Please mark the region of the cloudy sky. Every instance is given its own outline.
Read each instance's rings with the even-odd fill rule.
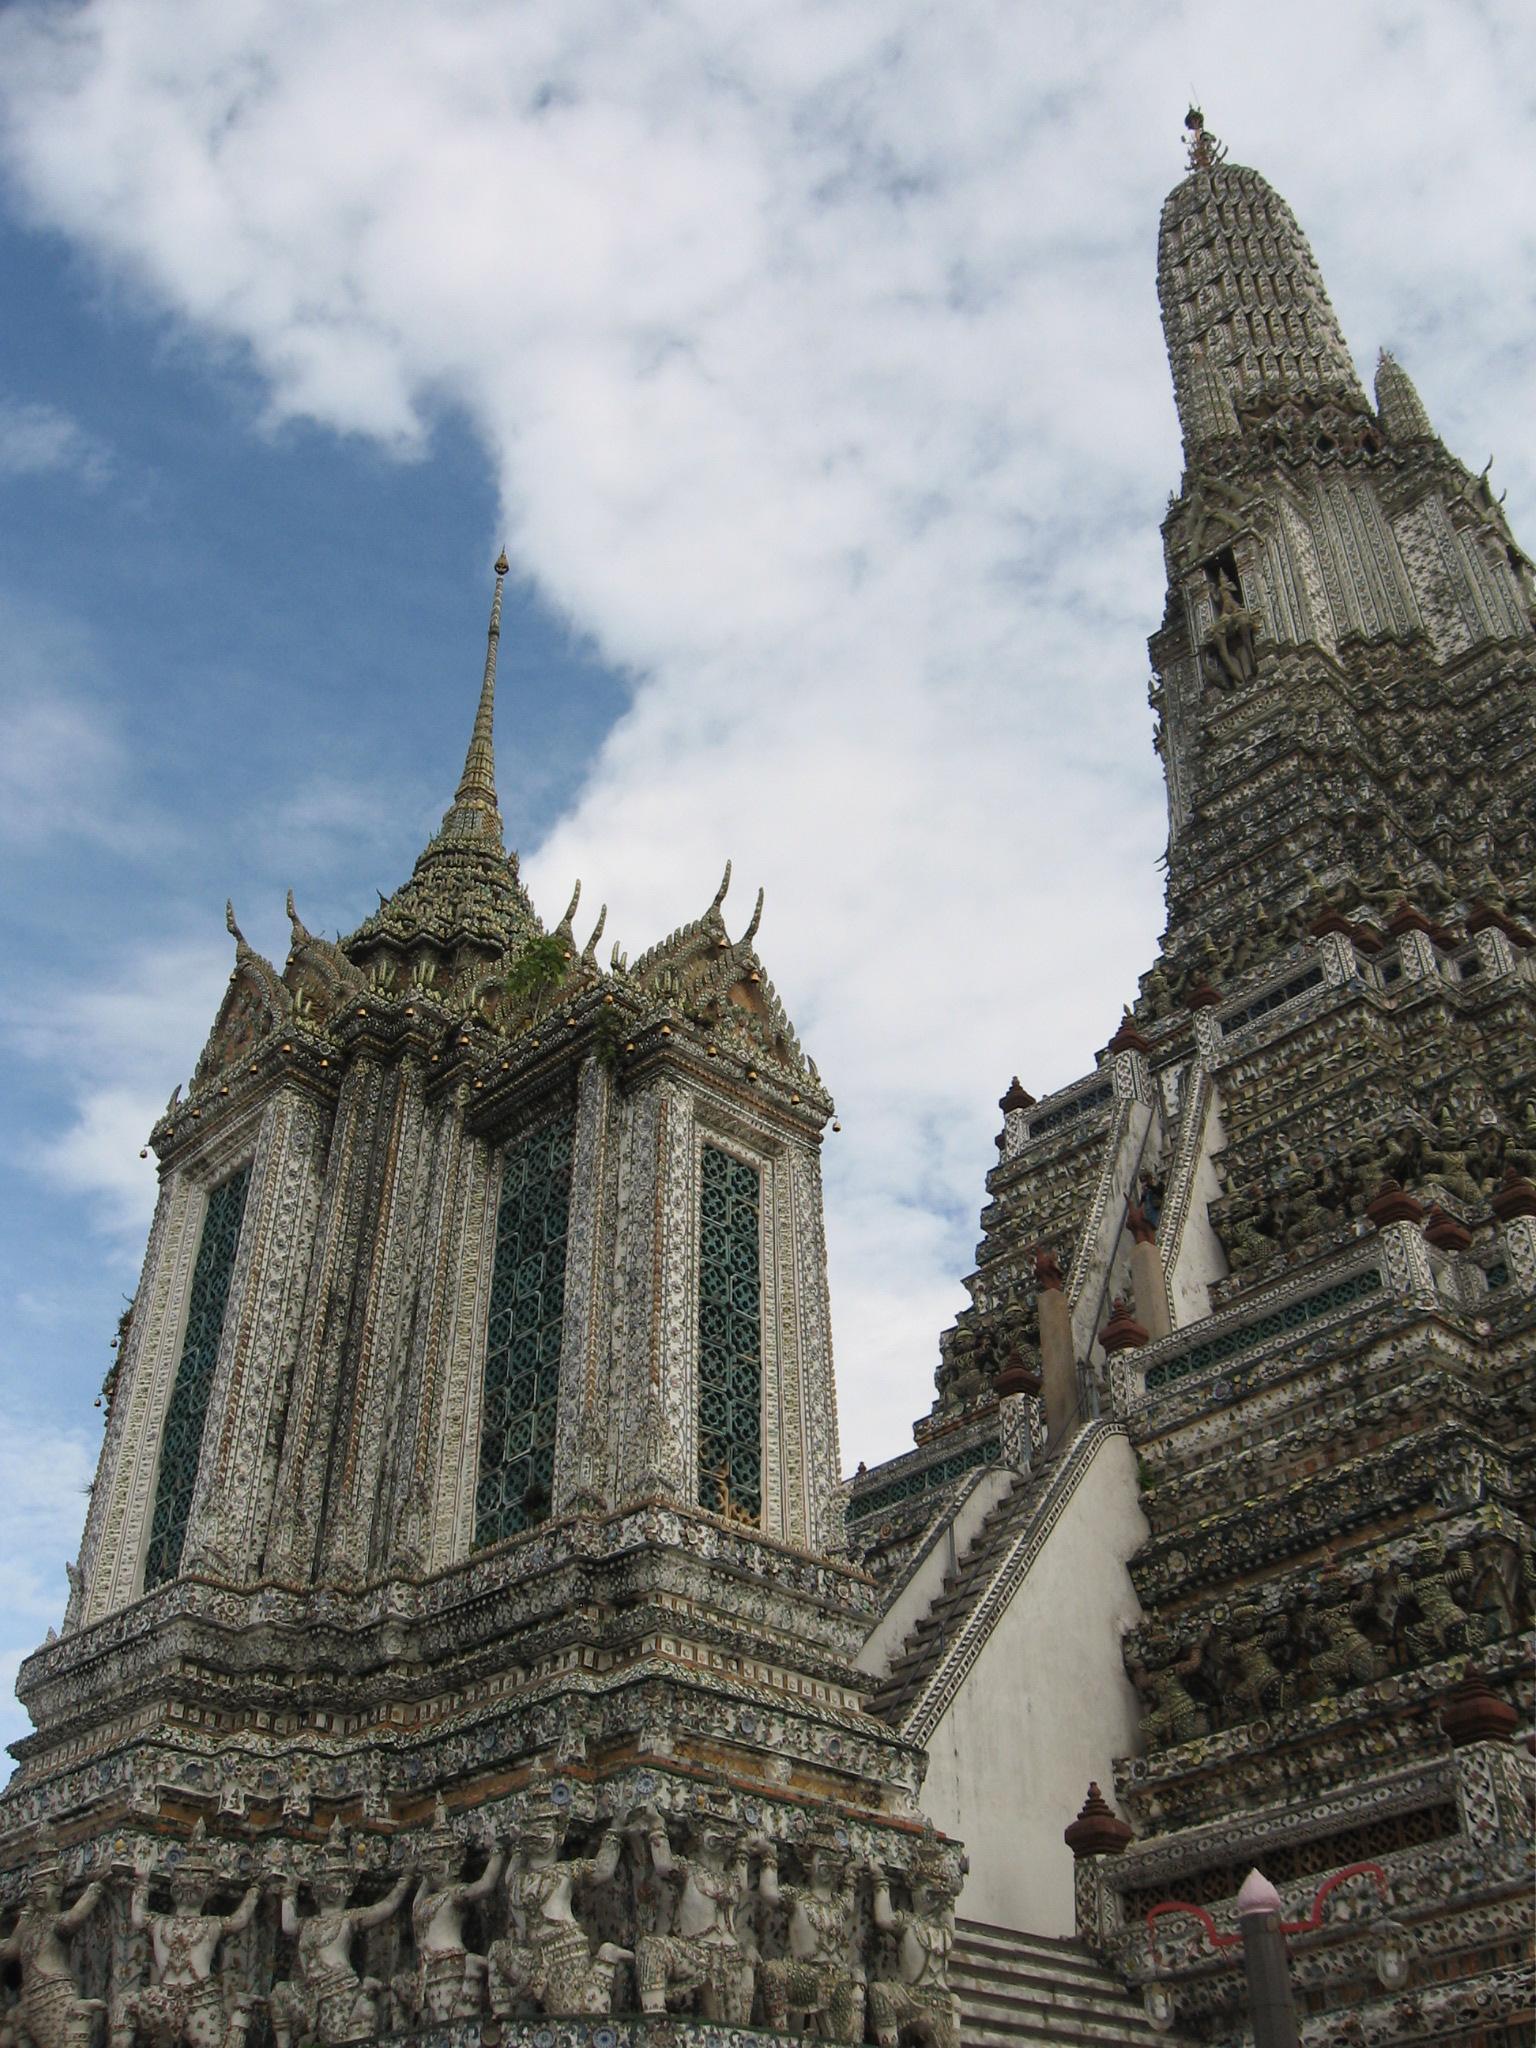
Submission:
[[[288,885],[311,926],[346,929],[405,874],[451,792],[472,712],[494,553],[504,536],[517,564],[498,740],[504,812],[545,915],[558,917],[576,875],[631,953],[704,906],[731,854],[740,921],[766,884],[762,952],[843,1114],[828,1148],[830,1249],[846,1462],[892,1454],[929,1402],[938,1331],[963,1301],[1001,1092],[1015,1070],[1037,1094],[1087,1069],[1156,943],[1164,821],[1145,695],[1145,637],[1162,610],[1158,521],[1180,464],[1153,282],[1157,208],[1180,172],[1187,100],[1297,208],[1365,374],[1383,342],[1405,359],[1449,445],[1494,475],[1531,544],[1536,22],[1527,5],[1296,4],[1277,10],[1176,3],[1069,9],[1021,0],[588,0],[14,2],[0,19],[0,791],[6,1371],[0,1441],[0,1650],[8,1669],[59,1615],[100,1431],[93,1400],[153,1203],[143,1133],[195,1058],[229,965],[226,894],[254,942],[281,956]]]

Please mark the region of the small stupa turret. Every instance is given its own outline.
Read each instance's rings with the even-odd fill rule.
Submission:
[[[1414,383],[1405,369],[1387,350],[1381,349],[1375,379],[1376,410],[1383,430],[1391,442],[1401,445],[1412,441],[1435,438],[1434,429]]]

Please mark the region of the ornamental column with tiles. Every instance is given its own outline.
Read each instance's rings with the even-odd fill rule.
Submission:
[[[924,1754],[865,1711],[856,1657],[875,1607],[870,1579],[834,1555],[841,1509],[818,1153],[832,1105],[755,951],[762,899],[739,934],[724,921],[730,869],[703,913],[632,963],[574,935],[580,888],[553,930],[540,923],[502,836],[491,742],[505,560],[501,561],[474,730],[455,798],[408,880],[344,940],[317,938],[288,901],[293,941],[281,973],[239,936],[230,986],[194,1075],[154,1129],[162,1186],[143,1276],[108,1393],[106,1434],[64,1634],[27,1660],[19,1688],[36,1721],[0,1807],[0,1907],[62,1846],[67,1887],[106,1880],[104,1918],[76,1943],[85,1980],[133,2030],[133,1870],[199,1864],[230,1910],[253,1869],[278,1873],[229,1962],[239,1999],[348,2041],[455,2020],[533,2026],[541,2015],[673,2009],[673,2024],[783,2018],[788,1997],[862,2027],[864,1984],[889,1963],[873,1919],[875,1895],[953,1897],[960,1849],[926,1827],[917,1803]],[[502,1974],[475,1967],[448,2000],[430,1912],[386,1930],[384,1905],[415,1866],[479,1880],[473,1935]],[[284,1942],[341,1884],[375,1914],[343,2032]],[[580,1916],[552,1933],[518,1887],[544,1885],[550,1842],[582,1875],[548,1877]],[[830,1945],[812,1980],[790,1932],[799,1896]],[[710,1884],[737,1898],[704,1946],[699,1917]],[[941,1972],[922,1995],[947,2013]]]

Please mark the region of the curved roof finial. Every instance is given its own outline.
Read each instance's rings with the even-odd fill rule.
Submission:
[[[757,894],[755,907],[748,926],[736,944],[736,954],[743,957],[750,949],[759,929],[763,912],[765,897],[765,891],[761,886]]]
[[[606,903],[601,906],[596,923],[582,953],[583,963],[596,967],[596,947],[606,924],[607,908]]]

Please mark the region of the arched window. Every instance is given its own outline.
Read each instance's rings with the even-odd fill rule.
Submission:
[[[144,1576],[145,1591],[178,1575],[197,1476],[204,1431],[251,1172],[248,1164],[209,1193],[191,1284],[186,1329],[164,1423]]]
[[[552,1499],[574,1118],[568,1116],[547,1124],[514,1145],[505,1162],[497,1220],[481,1417],[481,1448],[475,1510],[475,1545],[486,1546],[545,1519]]]
[[[699,1325],[698,1496],[701,1506],[754,1523],[761,1513],[761,1426],[762,1376],[760,1246],[760,1179],[758,1170],[707,1144],[702,1149],[700,1204]]]

